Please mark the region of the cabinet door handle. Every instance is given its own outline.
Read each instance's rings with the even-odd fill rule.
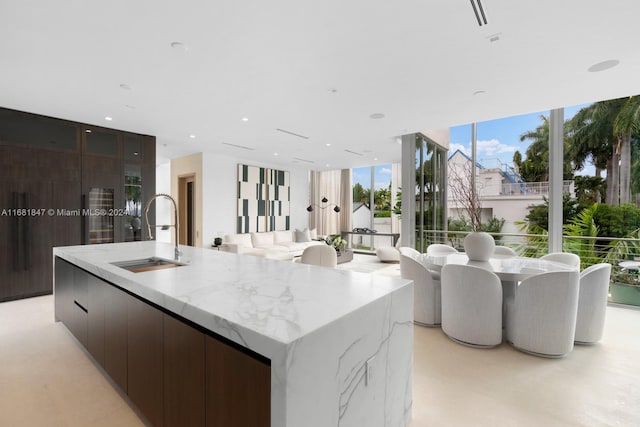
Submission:
[[[28,270],[31,268],[30,237],[31,233],[30,222],[30,217],[28,214],[23,216],[23,240],[24,244],[23,248],[24,252],[24,270]],[[23,202],[24,208],[28,210],[30,207],[30,193],[26,192],[23,195]]]
[[[19,193],[13,191],[12,196],[12,208],[14,209],[13,214],[13,228],[12,232],[13,248],[13,267],[14,271],[19,271],[20,267],[20,217],[16,214],[19,207]]]

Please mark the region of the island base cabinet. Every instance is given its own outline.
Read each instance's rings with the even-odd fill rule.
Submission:
[[[105,296],[104,294],[106,286],[101,280],[93,276],[89,276],[88,281],[88,307],[90,308],[88,312],[88,325],[87,348],[89,352],[100,366],[105,366]]]
[[[206,427],[270,427],[270,389],[271,379],[270,366],[242,352],[219,340],[206,336]]]
[[[132,401],[148,419],[153,426],[159,427],[163,426],[163,315],[161,311],[133,297],[127,297],[127,321],[128,325],[127,346],[127,394]]]
[[[66,261],[56,258],[55,261],[55,299],[54,303],[56,319],[63,322],[67,328],[83,346],[87,347],[87,329],[88,325],[87,312],[87,277],[84,272]]]
[[[55,257],[55,318],[63,322],[96,361],[137,407],[151,425],[158,427],[188,426],[229,427],[270,427],[271,383],[271,371],[269,361],[209,332],[160,309],[85,271],[66,261]]]
[[[115,287],[103,282],[102,289],[104,299],[103,303],[104,307],[104,369],[115,383],[127,394],[127,329],[128,325],[127,318],[127,302],[130,296]],[[94,309],[90,307],[90,312]]]
[[[163,370],[164,388],[164,427],[198,426],[203,427],[205,423],[205,334],[170,315],[164,314],[164,366]]]

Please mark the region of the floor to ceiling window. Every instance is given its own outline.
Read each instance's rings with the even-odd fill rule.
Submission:
[[[415,248],[424,253],[428,244],[441,241],[444,237],[443,233],[434,230],[446,230],[446,175],[447,171],[446,150],[422,134],[415,134],[415,210],[416,214],[415,225]]]
[[[355,249],[363,251],[374,251],[376,247],[392,246],[395,240],[387,234],[399,233],[399,226],[396,211],[399,195],[398,181],[399,165],[386,164],[352,169],[353,195],[353,203],[352,224],[354,231],[359,230],[364,232],[373,231],[373,235],[352,235],[351,246]]]

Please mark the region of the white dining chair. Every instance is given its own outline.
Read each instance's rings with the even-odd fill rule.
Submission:
[[[410,247],[404,246],[403,246],[399,248],[400,255],[401,254],[413,257],[420,255],[421,255],[421,253],[415,249]]]
[[[444,266],[441,273],[442,313],[442,330],[452,340],[465,345],[483,348],[494,347],[502,343],[502,288],[500,280],[496,274],[483,268],[467,265],[448,264]]]
[[[438,326],[441,322],[441,299],[440,282],[433,280],[430,271],[419,260],[416,256],[400,254],[400,263],[401,277],[408,280],[413,280],[414,284],[414,323],[425,326]]]
[[[506,246],[496,245],[494,251],[494,255],[498,255],[510,257],[516,257],[517,253],[511,248]]]
[[[592,344],[600,340],[603,335],[605,321],[611,270],[611,265],[607,263],[598,263],[587,268],[580,273],[578,306],[575,335],[574,340],[576,344]]]
[[[544,357],[561,357],[573,350],[578,304],[579,282],[579,271],[561,271],[544,273],[532,276],[519,283],[513,297],[509,297],[506,301],[506,315],[505,324],[507,341],[521,351]]]
[[[444,255],[452,253],[457,253],[458,251],[454,248],[451,246],[444,244],[432,244],[427,247],[426,254],[429,255]]]
[[[575,254],[566,252],[554,252],[543,256],[540,259],[553,262],[561,263],[579,269],[581,260],[579,256]]]
[[[335,250],[332,246],[321,244],[323,245],[315,245],[307,247],[303,252],[299,263],[305,264],[316,265],[326,267],[337,267],[337,255]]]

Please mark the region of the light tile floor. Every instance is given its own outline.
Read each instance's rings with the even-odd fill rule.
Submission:
[[[410,427],[449,426],[640,426],[640,311],[609,306],[605,336],[602,342],[592,346],[578,346],[564,359],[543,359],[519,352],[505,344],[495,349],[481,350],[461,346],[447,339],[439,328],[414,327],[413,421]],[[53,321],[53,297],[47,296],[0,304],[0,426],[139,426],[145,424],[116,390],[62,325]],[[367,257],[346,268],[365,272],[376,262],[375,257]],[[377,274],[397,274],[398,265],[380,265]]]

